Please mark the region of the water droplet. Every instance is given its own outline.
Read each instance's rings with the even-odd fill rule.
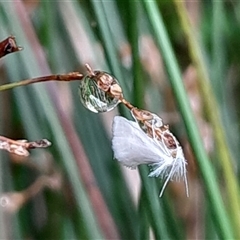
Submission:
[[[111,75],[105,72],[99,71],[95,71],[94,70],[93,75],[89,75],[85,76],[83,80],[81,80],[79,87],[79,91],[80,99],[82,103],[85,107],[91,111],[96,113],[105,112],[111,111],[113,109],[117,106],[119,102],[118,98],[112,96],[108,90],[111,86],[113,84],[114,84],[118,83],[116,79]]]

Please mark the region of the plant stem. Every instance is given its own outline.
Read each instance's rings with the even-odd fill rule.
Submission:
[[[161,50],[162,55],[169,75],[169,79],[177,102],[185,124],[191,146],[195,154],[196,159],[203,179],[205,188],[215,222],[219,235],[223,239],[228,239],[233,238],[232,229],[229,218],[223,203],[217,182],[216,178],[215,173],[211,165],[208,157],[204,149],[203,145],[198,129],[195,119],[192,112],[186,92],[183,85],[181,75],[170,41],[157,5],[155,1],[142,1],[148,14],[150,23],[152,24],[152,26],[157,45]]]
[[[69,81],[82,80],[84,76],[84,75],[77,72],[70,72],[72,73],[58,75],[60,74],[55,75],[51,75],[47,76],[39,77],[31,79],[28,79],[12,83],[6,84],[0,86],[0,91],[8,90],[16,87],[23,86],[35,83],[51,81]]]
[[[240,240],[240,234],[239,230],[240,222],[240,215],[235,213],[240,213],[239,191],[236,177],[233,168],[231,155],[228,148],[222,124],[218,106],[217,102],[216,102],[214,93],[211,88],[210,81],[207,69],[201,51],[200,47],[195,36],[193,28],[192,28],[184,2],[176,0],[174,0],[177,12],[178,13],[181,25],[186,36],[186,38],[189,48],[190,55],[195,66],[198,74],[198,83],[204,103],[204,109],[206,109],[207,116],[210,122],[213,129],[213,132],[219,160],[222,166],[222,170],[225,181],[229,204],[228,204],[230,211],[233,228],[235,229],[235,237]]]

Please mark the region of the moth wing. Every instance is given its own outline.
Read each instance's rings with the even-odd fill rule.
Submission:
[[[168,161],[172,162],[172,157],[169,157],[163,153],[158,145],[154,141],[154,140],[147,136],[140,128],[136,122],[131,121],[119,116],[115,116],[113,123],[113,133],[112,146],[114,153],[114,158],[115,158],[124,165],[131,168],[135,168],[141,164],[148,164],[159,163]]]

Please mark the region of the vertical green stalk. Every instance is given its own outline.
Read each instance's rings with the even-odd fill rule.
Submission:
[[[80,178],[77,165],[72,148],[65,135],[66,133],[66,127],[64,128],[61,120],[62,120],[61,116],[49,94],[45,87],[41,85],[37,86],[39,87],[31,86],[31,90],[34,95],[32,102],[35,100],[38,102],[37,111],[42,111],[44,112],[49,125],[48,126],[51,131],[52,136],[55,137],[55,145],[59,155],[63,159],[62,163],[68,176],[76,202],[78,209],[79,217],[83,216],[84,219],[83,226],[85,228],[89,238],[101,238],[102,234],[98,224],[82,182]],[[25,54],[19,55],[19,63],[17,58],[12,60],[12,65],[7,63],[7,69],[9,78],[12,79],[17,75],[16,73],[21,67],[17,68],[20,62],[22,67],[21,71],[28,73],[30,75],[40,74],[42,69],[43,68],[48,69],[43,57],[41,60],[41,67],[38,63],[40,62],[38,56],[29,42],[30,41],[26,34],[23,30],[25,26],[21,20],[21,15],[17,15],[17,2],[9,1],[2,5],[4,11],[11,16],[11,20],[6,27],[7,27],[16,33],[20,42],[24,42],[27,47],[25,49]],[[19,109],[24,109],[24,112],[20,112],[23,122],[24,127],[27,129],[28,137],[32,136],[39,128],[36,121],[37,117],[29,107],[28,95],[24,94],[24,89],[19,89],[16,93],[16,99],[21,99],[18,103]],[[33,128],[29,127],[27,116],[32,116],[33,121],[32,122]],[[12,71],[11,70],[11,66],[15,66]],[[26,100],[26,104],[24,104],[24,100]]]
[[[148,170],[146,166],[141,166],[139,167],[139,171],[142,181],[142,189],[141,200],[147,209],[148,221],[149,221],[156,239],[170,239],[170,232],[168,232],[168,229],[165,217],[161,206],[160,205],[159,201],[160,201],[156,194],[158,190],[157,186],[156,181],[151,181],[148,176]],[[143,211],[142,214],[144,213]]]
[[[214,93],[211,88],[210,81],[207,68],[203,57],[201,52],[201,48],[198,43],[188,17],[186,9],[183,1],[174,0],[178,15],[189,46],[190,54],[197,71],[199,80],[198,82],[204,102],[204,109],[205,109],[213,130],[214,137],[219,160],[222,166],[222,170],[227,192],[228,207],[230,211],[232,224],[236,238],[240,239],[240,233],[239,229],[240,223],[240,214],[235,214],[240,212],[240,207],[239,192],[237,180],[236,176],[234,172],[232,163],[231,159],[231,155],[228,148],[221,120],[221,116],[218,109],[218,105],[216,102]],[[222,3],[221,1],[216,2],[214,6],[220,8]]]
[[[143,1],[150,22],[152,26],[156,42],[160,49],[169,75],[169,79],[177,102],[178,102],[180,112],[181,112],[187,131],[190,143],[193,150],[202,175],[207,196],[211,205],[212,214],[215,218],[215,223],[218,230],[219,236],[223,239],[228,239],[233,238],[232,229],[228,216],[221,197],[215,174],[205,151],[203,145],[197,126],[196,122],[191,109],[187,95],[182,82],[181,75],[170,41],[161,16],[155,1]]]
[[[111,71],[113,72],[117,79],[124,79],[123,76],[121,69],[121,65],[118,56],[113,35],[110,29],[110,23],[107,18],[106,5],[106,4],[110,4],[102,1],[95,1],[91,0],[92,4],[96,19],[97,19],[99,29],[102,40],[103,46],[105,50],[106,58],[110,67]],[[121,85],[125,91],[125,95],[128,96],[128,89],[126,85],[125,81],[121,81]],[[129,111],[128,111],[120,105],[120,111],[126,116],[130,116]]]
[[[165,199],[153,199],[151,195],[158,192],[152,190],[157,188],[156,180],[154,182],[147,177],[146,167],[140,167],[139,170],[141,177],[143,186],[141,191],[141,195],[139,205],[139,212],[140,218],[147,218],[145,221],[141,220],[142,226],[139,237],[141,239],[145,239],[149,238],[149,222],[154,234],[157,239],[169,239],[174,238],[174,233],[180,233],[180,227],[169,220],[176,217],[176,215],[173,216],[172,212],[169,211],[169,209],[165,209],[166,205],[160,204]],[[131,46],[132,56],[132,61],[133,83],[133,95],[134,105],[140,108],[144,108],[145,103],[144,100],[144,88],[143,71],[140,58],[139,47],[139,39],[140,35],[139,24],[139,17],[138,12],[140,5],[138,1],[130,1],[127,7],[128,13],[128,25],[127,25],[129,40]],[[178,234],[178,238],[182,235]]]
[[[137,23],[138,23],[138,8],[139,3],[136,1],[130,1],[128,5],[129,15],[129,23],[128,27],[130,46],[131,44],[132,58],[132,69],[134,74],[133,79],[134,77],[133,86],[133,93],[134,97],[133,101],[135,105],[139,108],[144,108],[143,87],[143,82],[140,56],[139,55],[139,27]]]
[[[122,79],[122,73],[120,68],[119,67],[119,63],[118,56],[115,45],[109,26],[109,22],[107,21],[106,14],[104,14],[103,2],[99,1],[92,1],[92,5],[94,10],[95,16],[97,20],[100,33],[100,35],[102,39],[103,46],[105,49],[106,58],[108,59],[108,63],[110,67],[110,69],[118,79]]]
[[[224,99],[223,93],[224,87],[223,82],[224,84],[225,74],[224,75],[225,70],[224,66],[226,66],[226,60],[224,44],[224,32],[223,34],[224,27],[225,15],[224,17],[223,1],[213,1],[212,13],[212,17],[213,16],[211,29],[213,34],[212,35],[212,57],[211,68],[215,70],[209,73],[210,75],[212,88],[215,94],[218,104],[223,103]]]
[[[143,240],[148,240],[149,238],[149,220],[148,222],[147,217],[146,202],[144,200],[144,195],[145,194],[142,188],[140,195],[139,201],[138,204],[139,220],[140,220],[139,223],[138,231],[139,233],[138,239]]]

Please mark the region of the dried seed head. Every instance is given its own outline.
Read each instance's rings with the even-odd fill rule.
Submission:
[[[114,84],[110,87],[110,91],[111,95],[115,96],[114,97],[119,99],[123,96],[121,86],[120,88],[119,84],[116,83]]]
[[[115,83],[115,81],[114,77],[109,74],[105,72],[95,71],[94,74],[95,74],[94,79],[97,83],[100,89],[106,92],[109,91],[110,88],[113,83]]]
[[[161,140],[161,136],[162,128],[164,127],[162,119],[159,117],[157,115],[145,110],[141,110],[136,108],[133,108],[131,111],[132,115],[140,127],[149,137],[154,138],[158,140]]]
[[[29,154],[28,150],[30,149],[37,148],[45,148],[50,146],[51,144],[52,143],[45,139],[44,139],[37,141],[31,142],[27,142],[27,140],[14,140],[1,136],[0,137],[0,149],[3,149],[8,151],[8,152],[16,154],[20,156],[28,156]]]
[[[38,148],[45,148],[51,146],[51,142],[46,139],[42,139],[37,141],[31,142],[30,141],[28,147],[29,149]]]
[[[138,120],[138,121],[142,121],[151,120],[153,119],[153,114],[151,112],[144,110],[139,109],[137,108],[133,108],[131,111],[132,114],[134,118]]]
[[[92,69],[89,64],[85,64],[86,69],[87,69],[89,77],[90,76],[94,76],[95,75]]]
[[[9,37],[4,40],[0,42],[0,58],[6,55],[14,52],[21,51],[23,48],[19,46],[18,47],[14,36],[11,36]]]

